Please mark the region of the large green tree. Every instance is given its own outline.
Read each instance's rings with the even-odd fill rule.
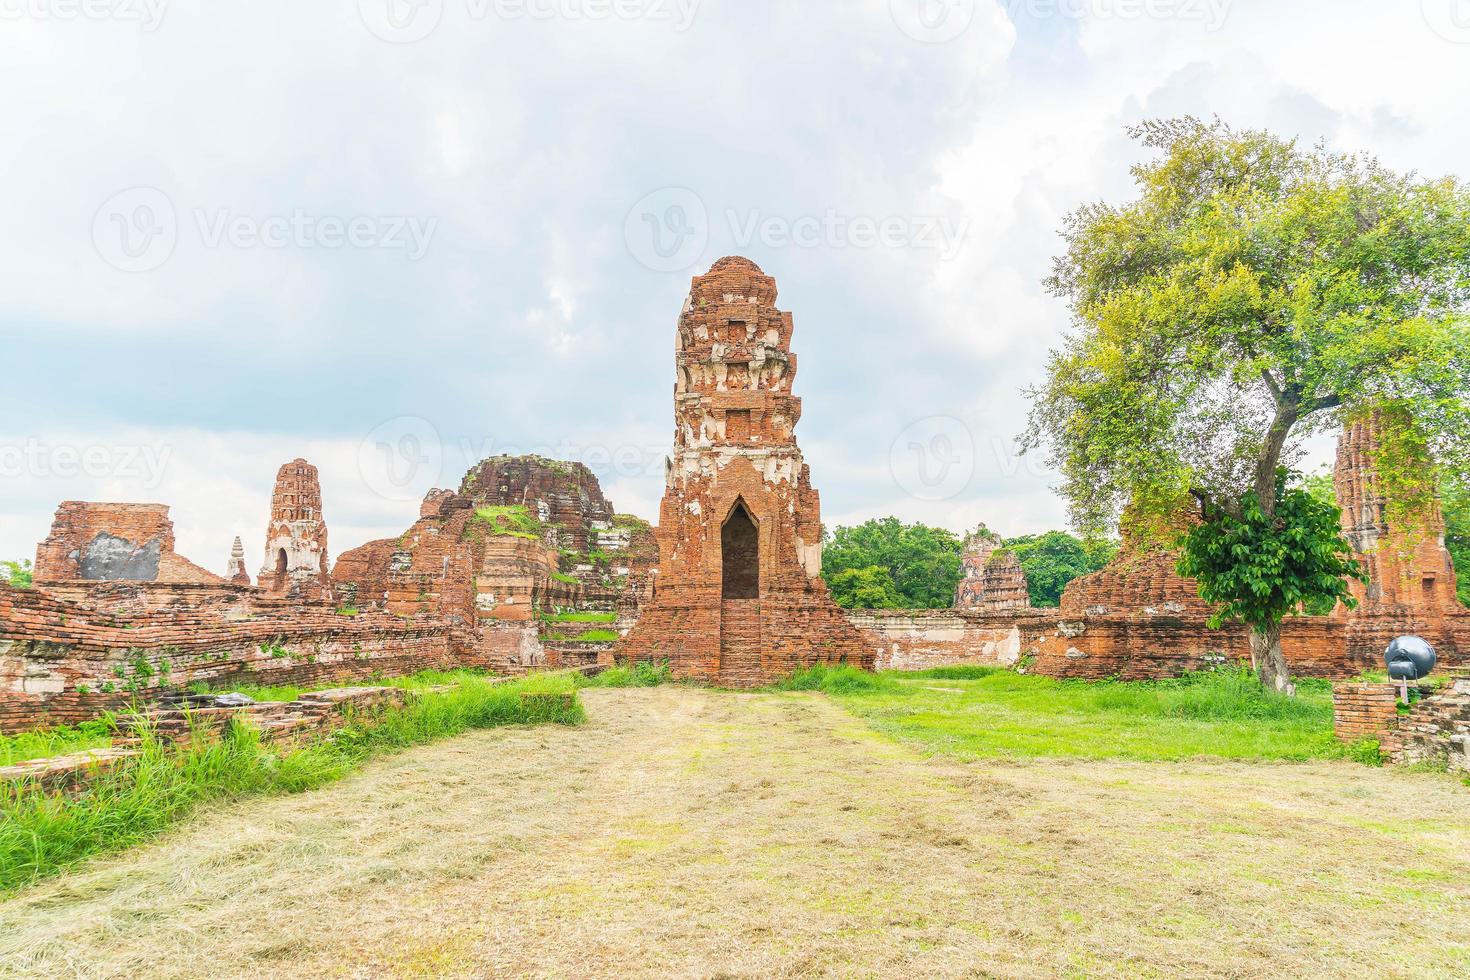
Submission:
[[[1065,586],[1076,578],[1100,570],[1117,554],[1117,544],[1111,541],[1087,542],[1063,531],[1050,531],[1039,535],[1025,535],[1005,540],[1005,547],[1014,552],[1026,576],[1032,605],[1038,608],[1058,607]]]
[[[838,527],[825,544],[823,555],[823,576],[839,602],[851,608],[865,605],[852,595],[861,588],[869,600],[886,602],[885,608],[946,608],[952,605],[960,573],[961,540],[950,530],[918,524],[905,525],[893,516],[868,521],[856,527]],[[892,593],[877,586],[874,569],[886,570],[892,584]]]
[[[1049,449],[1078,524],[1091,534],[1113,525],[1125,504],[1157,515],[1191,498],[1207,524],[1244,523],[1278,538],[1282,549],[1322,539],[1324,512],[1300,505],[1279,518],[1281,468],[1296,461],[1304,436],[1336,430],[1346,418],[1376,413],[1405,437],[1387,439],[1379,464],[1395,500],[1414,500],[1410,485],[1429,475],[1428,458],[1461,473],[1470,457],[1470,194],[1459,181],[1395,174],[1368,157],[1338,154],[1260,132],[1184,119],[1144,123],[1132,133],[1158,156],[1133,168],[1137,196],[1124,205],[1089,204],[1068,217],[1049,289],[1070,304],[1075,325],[1037,389],[1025,445]],[[1227,573],[1204,585],[1217,597],[1235,587],[1234,602],[1248,604],[1263,594],[1311,596],[1334,559],[1301,555],[1288,566],[1266,567],[1239,552],[1239,561],[1272,581]],[[1252,658],[1263,682],[1288,690],[1291,684],[1280,646],[1280,615],[1253,608]],[[1197,551],[1197,566],[1229,572]]]

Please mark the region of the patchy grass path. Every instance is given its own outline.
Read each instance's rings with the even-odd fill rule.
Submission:
[[[374,762],[344,782],[300,796],[256,800],[214,810],[154,843],[0,902],[0,976],[156,977],[605,976],[914,976],[1201,975],[1463,976],[1470,972],[1470,797],[1453,780],[1331,763],[959,762],[886,739],[824,696],[722,693],[674,687],[583,692],[591,719],[583,728],[503,729],[476,733]]]

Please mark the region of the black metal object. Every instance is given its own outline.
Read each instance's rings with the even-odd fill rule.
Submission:
[[[1433,646],[1420,637],[1411,635],[1397,637],[1389,645],[1385,654],[1385,660],[1390,678],[1397,681],[1417,681],[1427,676],[1433,669],[1437,662],[1437,656]]]

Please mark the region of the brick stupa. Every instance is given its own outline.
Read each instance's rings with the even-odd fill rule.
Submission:
[[[965,540],[961,558],[962,577],[956,588],[955,608],[982,611],[995,611],[1030,608],[1029,588],[1025,573],[1014,551],[1004,547],[1003,538],[983,525]]]
[[[328,571],[327,528],[322,516],[322,498],[317,468],[299,457],[279,469],[272,496],[271,516],[266,535],[265,563],[258,577],[258,585],[272,594],[310,601],[324,601],[332,598],[332,583]]]
[[[1350,587],[1360,606],[1352,612],[1341,606],[1336,615],[1356,618],[1379,617],[1397,621],[1387,632],[1398,631],[1439,634],[1445,616],[1463,612],[1458,602],[1456,573],[1445,543],[1445,523],[1438,499],[1432,499],[1410,528],[1390,525],[1388,499],[1377,476],[1374,458],[1381,438],[1378,421],[1371,418],[1347,424],[1339,441],[1334,476],[1344,535],[1352,544],[1368,578],[1367,584],[1350,580]]]
[[[802,402],[791,393],[797,362],[791,351],[792,317],[776,308],[776,282],[748,259],[727,256],[694,281],[676,330],[675,448],[668,462],[658,532],[660,563],[653,599],[618,651],[620,659],[670,661],[675,676],[733,687],[755,687],[810,665],[846,663],[870,669],[874,659],[862,636],[833,602],[821,577],[821,524],[818,498],[794,435]]]

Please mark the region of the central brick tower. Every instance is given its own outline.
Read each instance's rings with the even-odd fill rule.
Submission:
[[[657,533],[661,560],[652,599],[617,652],[621,659],[671,661],[675,676],[735,687],[759,686],[805,666],[843,662],[871,669],[874,653],[832,600],[822,579],[820,503],[794,436],[802,401],[791,393],[797,360],[791,352],[792,316],[776,309],[776,282],[748,259],[727,256],[694,281],[678,324],[676,340],[675,446],[666,464],[666,485]]]

